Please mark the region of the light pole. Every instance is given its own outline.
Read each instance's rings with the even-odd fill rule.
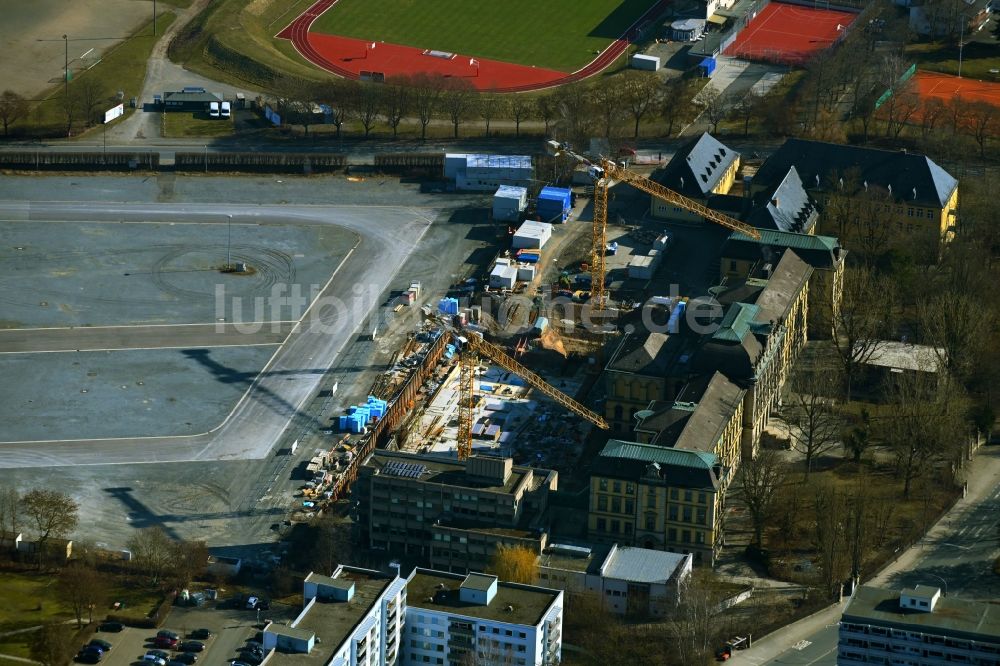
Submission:
[[[153,9],[152,28],[153,36],[157,35],[156,34],[156,19],[157,15],[156,6],[156,0],[153,0]]]
[[[68,91],[69,74],[68,71],[68,37],[65,33],[62,37],[64,41],[64,91],[65,103],[69,104]]]
[[[933,577],[941,581],[944,585],[944,596],[948,597],[948,585],[946,580],[942,577],[931,573],[924,572],[921,574]]]
[[[228,221],[227,225],[228,229],[227,248],[227,265],[226,263],[227,270],[232,270],[231,253],[231,225],[233,216],[231,214],[227,215]]]
[[[960,15],[959,19],[960,23],[959,57],[958,62],[958,77],[961,78],[962,63],[964,35],[964,31],[965,19],[964,15]]]

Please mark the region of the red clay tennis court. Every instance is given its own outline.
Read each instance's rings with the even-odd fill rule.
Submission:
[[[843,31],[856,19],[857,15],[849,12],[809,8],[772,2],[759,13],[739,34],[735,42],[725,50],[725,54],[750,60],[777,62],[788,64],[802,64],[819,52],[828,48],[843,35]]]
[[[916,85],[918,93],[922,98],[937,98],[948,101],[957,96],[967,102],[981,101],[1000,107],[1000,84],[933,72],[918,71],[913,79]]]

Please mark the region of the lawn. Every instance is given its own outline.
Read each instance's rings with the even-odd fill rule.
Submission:
[[[315,32],[457,53],[501,61],[573,72],[587,63],[632,25],[657,0],[545,0],[508,0],[504,2],[489,2],[482,0],[340,0],[314,22],[311,29]]]
[[[210,118],[206,112],[193,113],[189,112],[169,112],[164,114],[163,131],[163,136],[170,138],[211,138],[231,135],[234,131],[234,122],[230,119]]]

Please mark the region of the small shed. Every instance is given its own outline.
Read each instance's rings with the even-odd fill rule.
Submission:
[[[517,221],[527,206],[527,188],[517,186],[501,185],[494,195],[493,204],[493,219],[503,221]]]
[[[631,67],[635,69],[649,71],[657,71],[661,66],[660,57],[643,54],[634,54],[631,59]]]
[[[527,220],[518,228],[513,237],[511,246],[515,249],[541,249],[551,237],[552,231],[552,225],[548,223],[531,220]]]
[[[705,32],[706,21],[704,19],[688,18],[675,21],[671,25],[671,39],[678,41],[697,41]]]
[[[219,103],[223,101],[222,95],[215,93],[207,92],[202,89],[195,91],[193,89],[175,92],[164,92],[162,98],[164,107],[166,111],[177,110],[187,110],[191,111],[204,110],[209,108],[210,103],[214,102]]]
[[[498,264],[494,268],[491,273],[489,283],[491,288],[498,289],[513,289],[517,279],[517,270],[514,266]]]
[[[540,191],[537,200],[536,209],[542,220],[553,222],[566,222],[571,208],[572,194],[570,189],[547,186]]]

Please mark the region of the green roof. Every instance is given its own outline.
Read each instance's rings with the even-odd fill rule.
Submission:
[[[712,335],[712,339],[720,341],[741,342],[747,334],[758,313],[759,309],[756,305],[741,303],[734,303],[727,312],[720,325],[719,329]]]
[[[647,444],[610,439],[600,454],[605,457],[638,460],[663,464],[701,469],[711,469],[716,463],[716,457],[714,453],[684,449],[677,449],[651,444]]]
[[[831,252],[839,245],[839,241],[834,237],[795,233],[777,230],[759,229],[760,239],[756,239],[741,232],[734,232],[730,235],[729,240],[758,243],[764,245],[775,245],[793,249],[808,250],[817,250]]]

